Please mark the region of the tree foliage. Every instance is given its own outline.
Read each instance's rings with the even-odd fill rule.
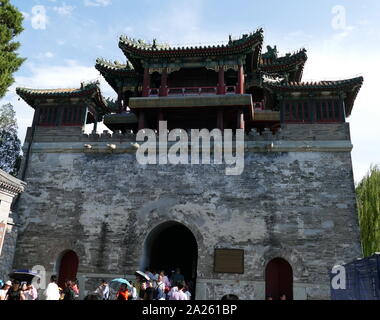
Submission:
[[[364,256],[369,256],[376,252],[380,252],[380,167],[375,166],[370,169],[369,173],[365,176],[359,184],[356,189],[358,207],[358,211],[361,234],[362,244]]]
[[[5,104],[7,105],[0,106],[0,128],[9,131],[17,133],[17,129],[18,129],[16,118],[16,114],[11,104]]]
[[[17,52],[16,52],[20,45],[20,43],[12,40],[23,31],[22,23],[23,17],[17,8],[10,4],[10,0],[0,0],[0,98],[4,96],[9,86],[13,84],[14,80],[13,74],[17,71],[25,59],[19,57]]]
[[[17,175],[19,167],[21,160],[20,152],[21,148],[21,143],[18,138],[17,131],[18,127],[17,126],[16,115],[11,104],[8,104],[0,107],[0,169],[15,176]]]

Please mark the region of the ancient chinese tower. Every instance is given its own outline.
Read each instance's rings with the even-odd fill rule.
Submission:
[[[100,279],[121,276],[133,277],[134,271],[147,267],[168,272],[179,266],[186,279],[194,284],[193,295],[196,299],[219,299],[228,294],[243,299],[264,299],[266,294],[277,298],[281,292],[293,299],[328,299],[330,294],[329,272],[334,265],[361,257],[351,157],[352,147],[347,119],[351,114],[355,100],[363,81],[361,77],[338,81],[302,82],[303,69],[307,59],[306,49],[279,57],[276,47],[268,47],[263,53],[263,31],[259,30],[220,46],[178,47],[121,37],[118,45],[126,57],[126,64],[97,59],[95,67],[118,95],[117,102],[103,98],[98,83],[82,83],[79,88],[50,90],[18,88],[17,92],[35,111],[34,120],[27,133],[24,146],[23,180],[28,184],[17,205],[18,237],[13,268],[30,268],[36,265],[43,265],[49,274],[58,274],[61,282],[70,278],[78,278],[83,291],[92,291]],[[141,129],[158,130],[159,121],[167,121],[168,129],[245,129],[245,167],[242,175],[226,176],[222,165],[141,165],[136,160],[136,132]],[[102,121],[110,130],[97,133],[97,124]],[[86,135],[83,131],[85,124],[94,124],[92,133]]]

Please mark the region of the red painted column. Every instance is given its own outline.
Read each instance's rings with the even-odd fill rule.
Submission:
[[[167,80],[168,76],[167,72],[167,68],[164,68],[162,72],[161,78],[161,82],[159,95],[162,96],[167,96]]]
[[[149,92],[150,80],[149,68],[145,68],[144,71],[143,85],[142,94],[143,97],[147,97],[149,96]]]
[[[138,125],[138,130],[141,130],[145,128],[145,119],[144,112],[142,111],[139,112]]]
[[[220,66],[219,68],[218,77],[218,94],[225,94],[225,87],[224,70],[224,66]]]
[[[244,94],[245,88],[244,72],[243,65],[239,65],[238,72],[238,84],[237,93],[240,94]]]

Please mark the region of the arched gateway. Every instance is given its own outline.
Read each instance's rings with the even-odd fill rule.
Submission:
[[[72,250],[68,250],[64,252],[63,252],[58,260],[59,272],[58,281],[58,285],[62,288],[66,287],[65,286],[65,281],[70,280],[75,280],[77,276],[79,261],[77,254],[73,251]]]
[[[148,267],[152,270],[159,272],[163,269],[168,277],[174,269],[179,268],[184,276],[186,281],[193,284],[192,296],[194,297],[197,269],[198,247],[196,239],[191,231],[187,227],[180,223],[173,221],[168,221],[157,226],[150,232],[145,241],[144,248],[144,254],[142,262],[142,268]]]
[[[280,258],[273,259],[267,264],[265,272],[266,294],[267,296],[271,296],[274,300],[279,300],[281,295],[285,293],[287,300],[293,300],[293,273],[291,265],[284,259]]]

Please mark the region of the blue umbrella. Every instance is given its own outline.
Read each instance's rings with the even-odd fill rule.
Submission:
[[[118,283],[127,285],[128,287],[132,287],[132,286],[129,281],[125,280],[127,279],[120,278],[116,278],[116,279],[111,280],[111,282],[116,282]]]

